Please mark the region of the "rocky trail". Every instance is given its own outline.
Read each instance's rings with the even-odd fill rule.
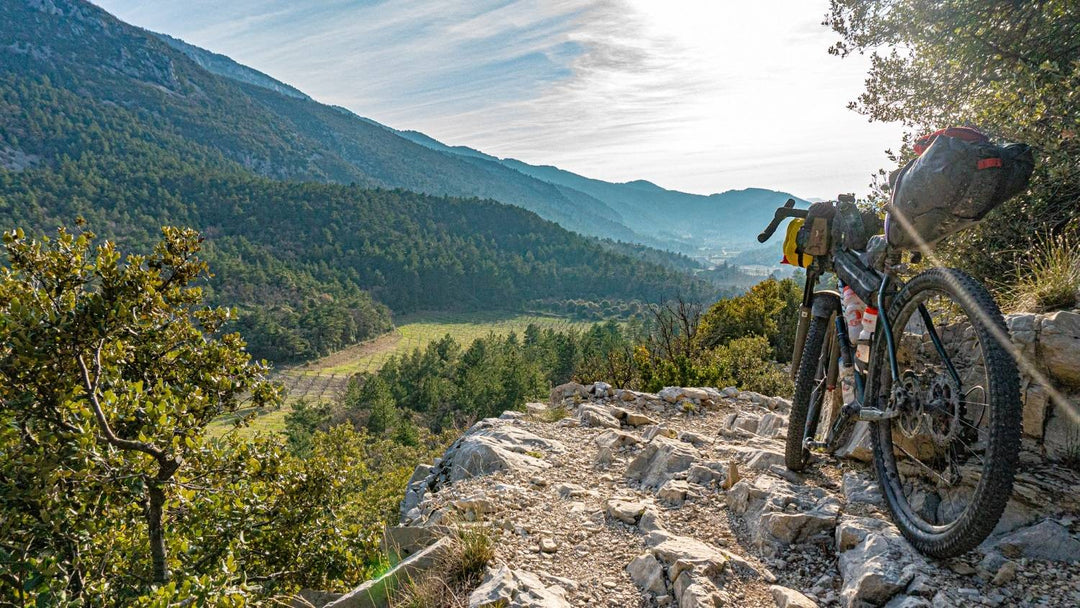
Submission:
[[[388,531],[407,555],[431,541],[417,530],[441,530],[448,524],[489,526],[495,537],[496,557],[483,585],[472,594],[469,606],[608,606],[612,607],[815,606],[1080,606],[1080,478],[1075,471],[1026,455],[1011,504],[993,536],[977,550],[951,560],[933,560],[917,553],[891,524],[867,462],[819,457],[805,476],[793,473],[782,465],[788,401],[730,389],[667,388],[656,395],[616,390],[601,382],[589,387],[572,384],[555,388],[550,404],[529,404],[525,413],[513,412],[478,422],[433,464],[418,466],[402,506],[402,527]],[[362,605],[371,583],[329,604],[337,608]]]

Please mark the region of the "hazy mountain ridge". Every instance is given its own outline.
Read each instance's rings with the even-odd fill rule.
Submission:
[[[402,136],[421,145],[452,154],[496,162],[537,179],[581,192],[609,205],[631,230],[651,236],[685,251],[695,251],[703,246],[712,247],[743,245],[750,242],[771,218],[774,209],[791,197],[801,205],[808,205],[807,201],[787,193],[760,188],[731,190],[706,196],[670,190],[643,179],[622,183],[616,183],[590,178],[549,165],[534,165],[510,158],[502,159],[465,146],[449,146],[417,131],[396,131]]]
[[[11,17],[0,28],[12,69],[46,76],[88,98],[142,110],[169,131],[216,150],[254,172],[277,179],[329,181],[414,190],[428,194],[490,198],[529,209],[572,230],[591,235],[648,242],[608,216],[604,205],[579,195],[572,202],[558,188],[492,162],[482,167],[457,155],[444,154],[406,140],[381,125],[337,107],[318,104],[280,82],[222,56],[161,37],[122,22],[89,3],[56,0],[46,3],[6,0],[0,4]]]

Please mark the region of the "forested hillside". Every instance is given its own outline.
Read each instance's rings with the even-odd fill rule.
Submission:
[[[214,76],[155,37],[117,21],[87,3],[58,3],[51,13],[38,5],[2,0],[6,16],[0,28],[0,224],[44,233],[83,217],[90,229],[128,249],[144,249],[159,238],[161,225],[193,226],[205,235],[204,254],[216,275],[208,282],[212,302],[241,308],[240,325],[255,354],[280,361],[310,358],[388,330],[391,311],[520,309],[533,300],[656,300],[676,294],[706,298],[708,289],[679,270],[635,259],[518,208],[489,201],[459,199],[372,188],[381,183],[370,174],[396,170],[435,181],[412,184],[421,190],[438,188],[442,154],[414,146],[435,159],[428,165],[388,147],[384,156],[368,155],[348,137],[340,147],[355,164],[333,154],[282,117],[301,123],[317,114],[289,114],[289,103],[315,105],[328,122],[336,115],[358,129],[365,124],[376,136],[413,146],[386,130],[318,104]],[[280,114],[266,109],[277,103]]]
[[[404,139],[388,129],[341,108],[319,104],[294,89],[221,56],[130,26],[83,0],[59,0],[45,4],[15,0],[0,0],[5,19],[0,24],[0,70],[20,76],[47,77],[54,86],[75,92],[86,101],[121,106],[185,141],[207,147],[261,175],[274,178],[355,183],[392,188],[398,187],[429,194],[489,198],[529,209],[570,229],[587,234],[648,242],[628,229],[608,206],[580,192],[567,194],[559,188],[496,163],[478,165],[454,155],[437,152]],[[9,145],[10,150],[28,152],[23,145]],[[64,152],[76,157],[78,149]]]
[[[197,227],[207,237],[206,252],[216,274],[210,284],[215,300],[247,310],[242,324],[255,352],[278,360],[306,358],[379,333],[389,326],[385,305],[397,312],[425,309],[513,309],[539,299],[603,298],[655,300],[678,293],[695,297],[707,295],[702,285],[676,271],[611,251],[609,247],[564,230],[521,209],[489,201],[455,199],[315,182],[276,181],[250,174],[211,150],[195,145],[128,110],[112,105],[90,103],[42,78],[35,80],[8,74],[0,78],[0,99],[5,111],[4,147],[17,148],[32,159],[22,171],[0,170],[0,211],[4,224],[46,230],[84,216],[92,229],[130,246],[144,246],[156,239],[161,224]]]

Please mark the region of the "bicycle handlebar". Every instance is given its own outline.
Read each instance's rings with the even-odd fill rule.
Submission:
[[[789,199],[784,206],[779,208],[775,211],[773,220],[757,238],[760,243],[767,241],[774,233],[779,225],[784,219],[794,217],[807,218],[807,210],[798,209],[794,208],[795,203],[795,199]]]

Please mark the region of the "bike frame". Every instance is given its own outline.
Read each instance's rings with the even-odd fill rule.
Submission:
[[[852,419],[874,421],[890,418],[899,414],[890,404],[867,403],[867,395],[874,395],[877,388],[874,384],[876,359],[872,357],[865,372],[854,370],[855,402],[845,406],[830,428],[824,443],[830,448],[843,429]],[[901,288],[888,263],[877,271],[881,278],[876,291],[875,304],[879,312],[878,329],[872,338],[871,349],[881,339],[885,340],[886,356],[892,385],[897,386],[901,379],[897,358],[894,331],[889,319],[889,294],[892,287]],[[825,273],[816,259],[807,270],[807,274],[792,360],[792,376],[796,373],[799,366],[816,294],[815,285]],[[838,371],[837,358],[853,362],[854,351],[842,315],[838,313],[834,319],[836,339],[828,350],[829,364],[823,377],[824,387],[835,387]],[[928,310],[923,304],[919,304],[918,311],[935,349],[945,364],[950,375],[960,385],[959,375],[946,352]],[[812,399],[806,431],[816,424],[823,395],[814,395]],[[886,251],[884,259],[890,259],[890,253]],[[887,213],[886,224],[890,221]]]

